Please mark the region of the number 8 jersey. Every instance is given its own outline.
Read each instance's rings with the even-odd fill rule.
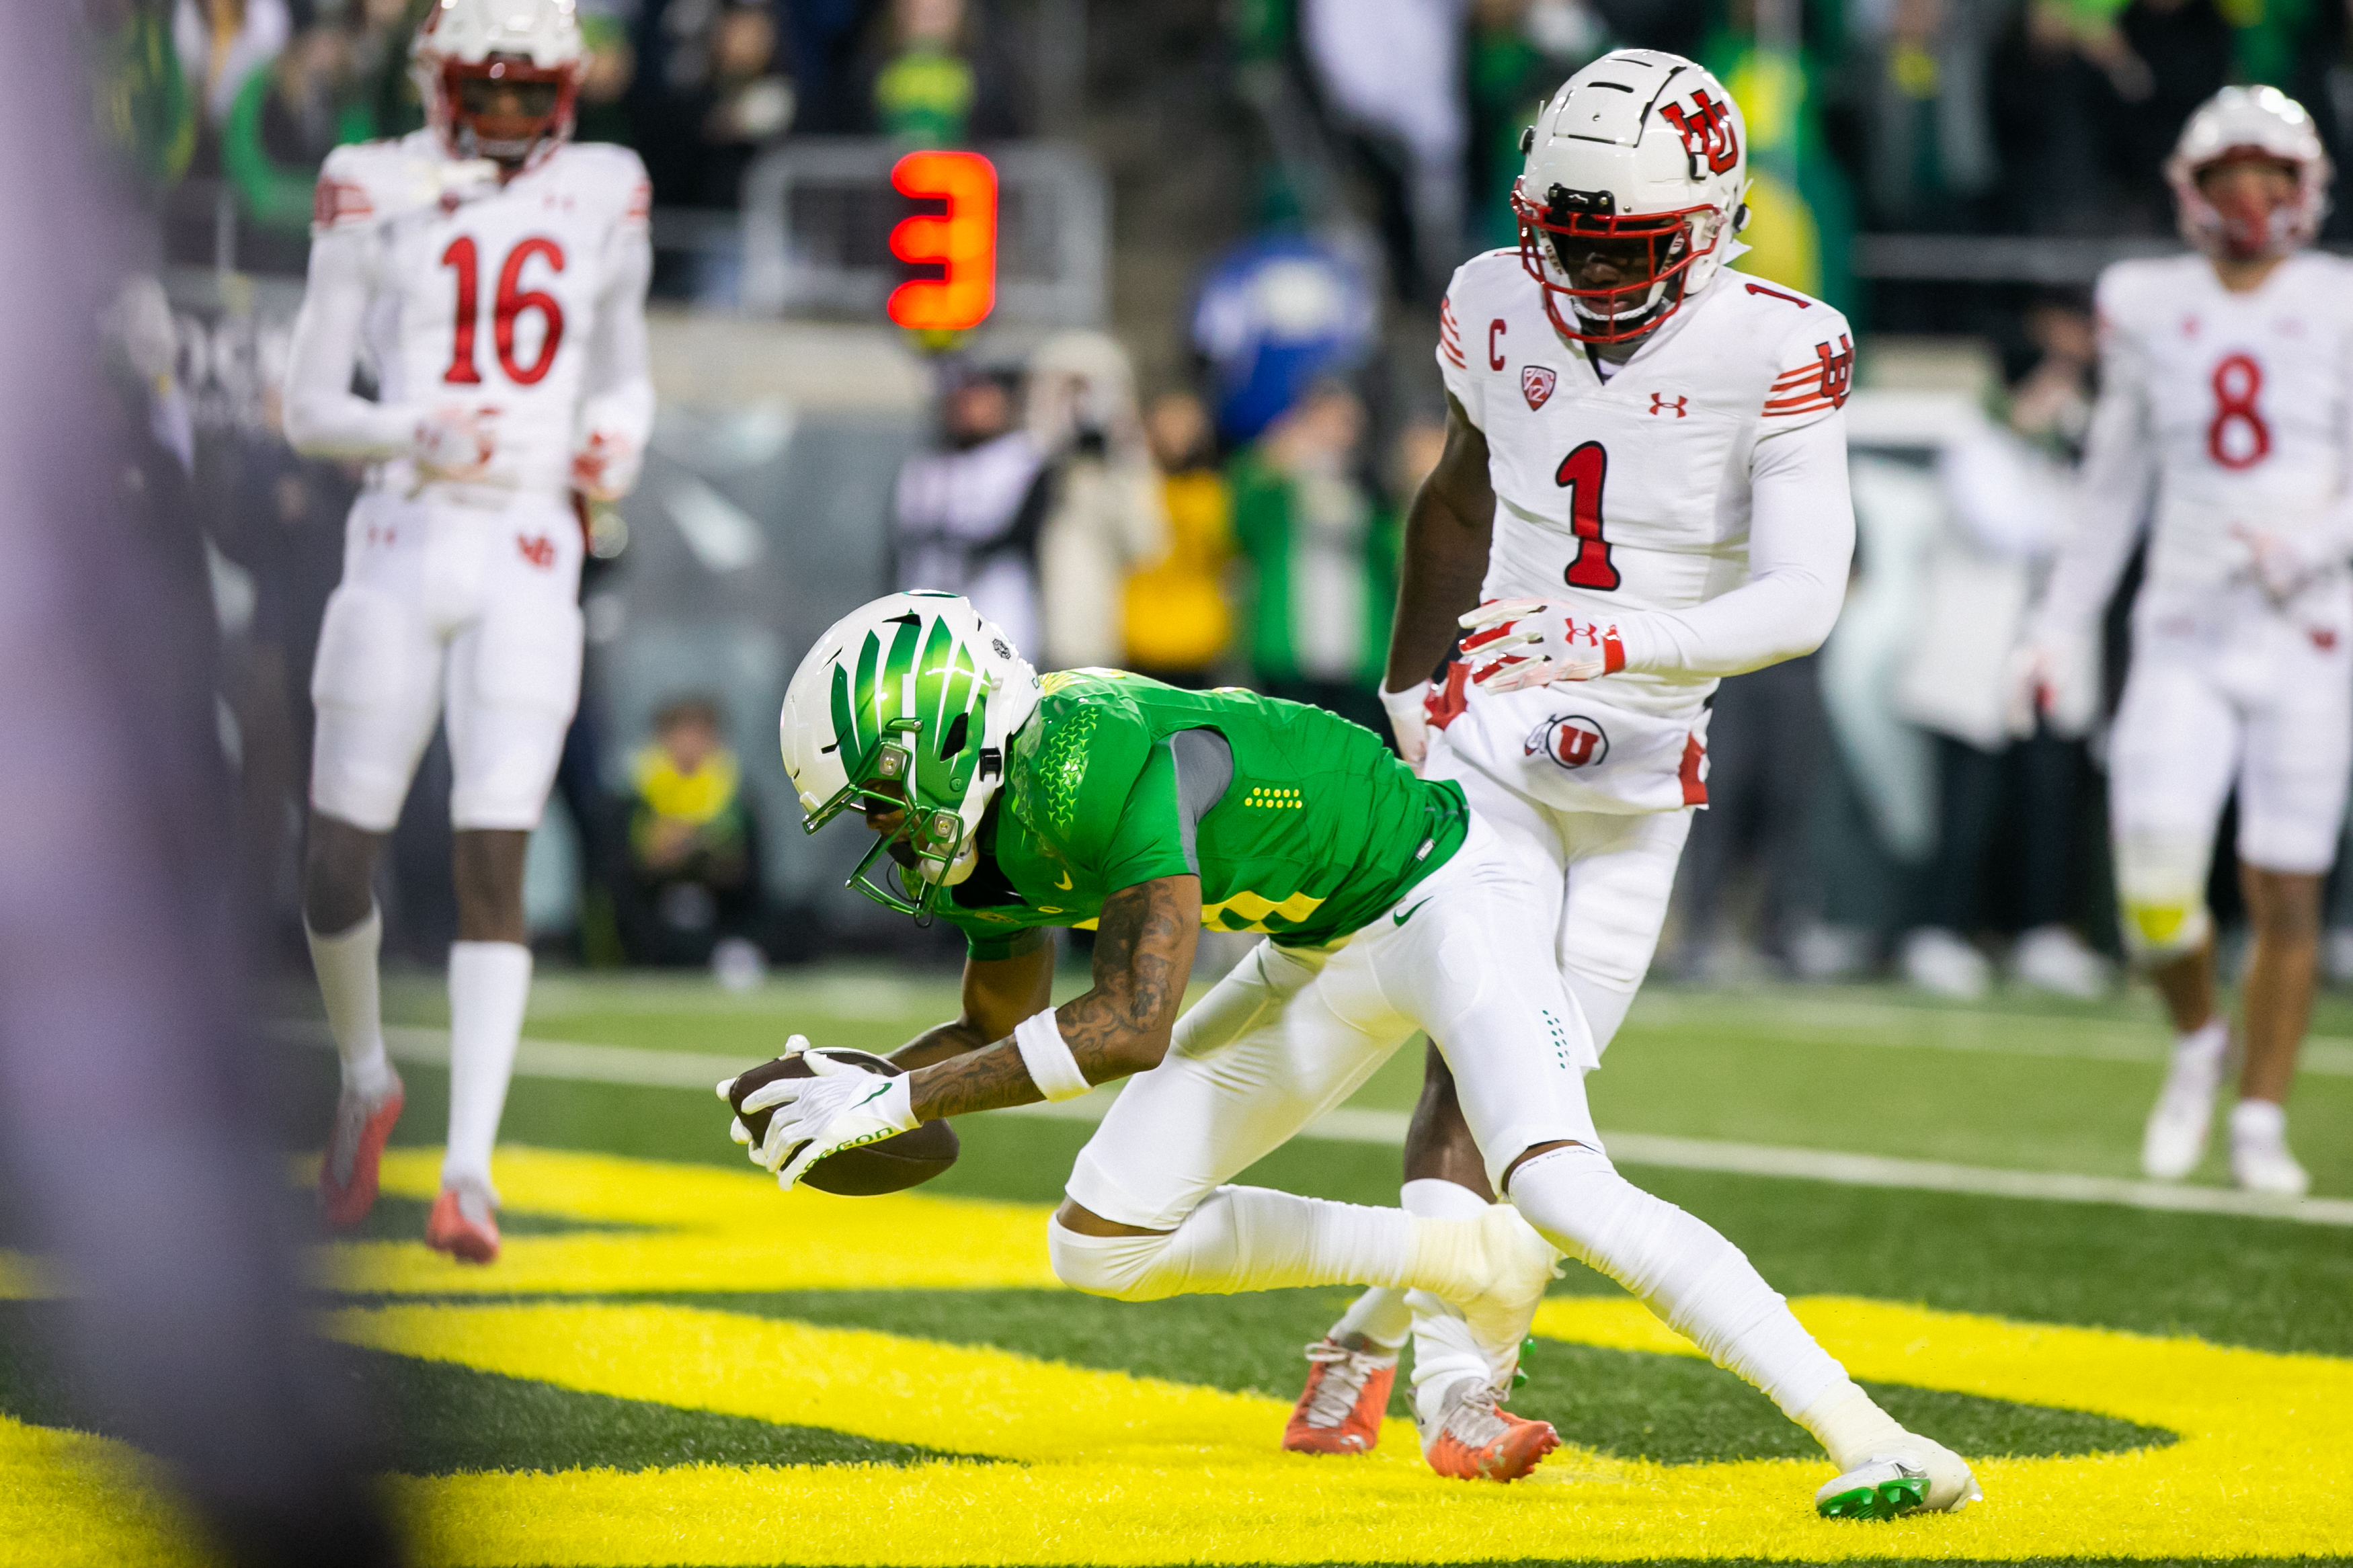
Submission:
[[[2149,602],[2212,610],[2227,600],[2257,614],[2268,613],[2253,543],[2259,538],[2306,559],[2315,577],[2337,578],[2353,546],[2345,518],[2353,451],[2353,269],[2328,255],[2303,251],[2286,258],[2254,291],[2228,292],[2203,255],[2119,262],[2104,271],[2097,289],[2105,384],[2084,457],[2077,534],[2069,541],[2051,585],[2043,616],[2052,635],[2078,632],[2101,615],[2154,498],[2145,591]]]
[[[1610,368],[1556,333],[1516,249],[1477,257],[1456,271],[1442,308],[1439,365],[1448,392],[1486,437],[1496,510],[1482,600],[1537,597],[1618,628],[1627,651],[1624,669],[1587,682],[1493,694],[1451,679],[1439,717],[1456,756],[1529,794],[1569,809],[1637,813],[1704,803],[1705,704],[1719,679],[1811,650],[1828,632],[1842,594],[1853,535],[1841,416],[1854,367],[1852,330],[1838,310],[1796,290],[1725,270],[1649,335],[1624,365]]]
[[[317,185],[310,281],[290,357],[288,428],[303,450],[375,461],[371,487],[409,497],[420,491],[415,463],[419,422],[445,409],[487,416],[493,454],[479,482],[425,485],[421,499],[493,506],[517,492],[564,498],[575,482],[575,456],[587,455],[602,495],[627,490],[650,427],[653,396],[647,373],[643,300],[650,271],[648,181],[636,153],[615,145],[565,143],[500,184],[491,163],[453,161],[429,130],[396,141],[344,146],[331,153]],[[349,390],[354,361],[374,375],[378,394],[372,403]]]

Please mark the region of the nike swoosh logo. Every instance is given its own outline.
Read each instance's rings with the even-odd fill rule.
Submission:
[[[1072,890],[1073,885],[1066,870],[1060,875],[1056,885],[1057,889],[1062,890]]]
[[[1395,913],[1394,918],[1395,925],[1401,927],[1430,900],[1426,898],[1410,908]]]

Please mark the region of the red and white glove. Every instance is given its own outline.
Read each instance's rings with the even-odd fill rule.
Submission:
[[[2047,635],[2031,637],[2011,651],[2008,662],[2007,722],[2011,735],[2023,739],[2035,733],[2038,720],[2046,721],[2053,733],[2072,739],[2087,735],[2097,718],[2100,697],[2097,651],[2090,634],[2066,637]]]
[[[622,499],[635,479],[636,466],[633,444],[623,437],[601,431],[590,432],[581,448],[573,456],[571,470],[573,488],[590,502],[609,503]]]
[[[1461,656],[1471,668],[1471,679],[1488,691],[1509,691],[1560,681],[1584,681],[1620,670],[1625,665],[1625,649],[1616,623],[1598,621],[1570,607],[1535,597],[1491,601],[1460,619],[1470,634],[1461,644]]]
[[[2291,535],[2234,522],[2230,531],[2245,548],[2253,574],[2274,605],[2284,605],[2322,572],[2340,563],[2347,552],[2342,542],[2330,534],[2313,530]]]
[[[464,482],[484,478],[496,451],[496,408],[440,407],[419,420],[413,437],[412,455],[423,479]]]

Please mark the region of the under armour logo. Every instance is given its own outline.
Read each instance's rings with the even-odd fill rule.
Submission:
[[[1695,181],[1704,178],[1702,167],[1704,162],[1706,173],[1720,174],[1734,169],[1740,158],[1740,147],[1730,119],[1731,103],[1715,100],[1704,88],[1694,90],[1689,110],[1672,103],[1662,107],[1659,113],[1680,132],[1689,159],[1691,178]]]
[[[1687,395],[1678,395],[1671,398],[1662,394],[1654,392],[1650,395],[1652,403],[1649,411],[1653,416],[1672,412],[1678,419],[1687,417]]]
[[[556,548],[548,537],[542,535],[532,537],[518,536],[517,542],[520,552],[526,561],[536,568],[543,570],[551,569],[556,560]]]
[[[1835,351],[1828,342],[1816,345],[1821,371],[1820,395],[1831,402],[1833,407],[1842,406],[1851,391],[1853,365],[1853,350],[1850,335],[1841,333]]]

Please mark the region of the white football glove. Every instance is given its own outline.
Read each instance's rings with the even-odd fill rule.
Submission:
[[[816,1052],[807,1056],[814,1078],[776,1079],[754,1090],[742,1104],[744,1112],[773,1110],[765,1139],[750,1157],[776,1176],[780,1186],[789,1191],[811,1165],[832,1154],[912,1131],[920,1124],[912,1108],[911,1075],[882,1076]]]
[[[1626,656],[1617,624],[1598,621],[1569,607],[1535,597],[1491,601],[1461,617],[1460,624],[1472,633],[1463,640],[1461,651],[1474,682],[1490,691],[1509,691],[1559,681],[1584,681],[1622,669]]]
[[[1426,711],[1431,686],[1427,681],[1417,683],[1403,691],[1391,691],[1384,685],[1379,691],[1380,700],[1388,714],[1401,758],[1418,773],[1427,756],[1429,727]]]
[[[571,486],[591,502],[611,503],[622,498],[633,485],[638,468],[638,455],[626,436],[593,430],[572,458]]]
[[[797,1033],[788,1037],[785,1050],[779,1054],[780,1058],[802,1055],[810,1050],[810,1043],[806,1036]],[[730,1135],[733,1142],[748,1148],[753,1141],[748,1128],[739,1114],[731,1119]],[[739,1078],[732,1077],[716,1084],[716,1092],[719,1098],[732,1105],[733,1091]],[[760,1153],[754,1149],[748,1156],[756,1163],[760,1163]]]
[[[478,481],[485,476],[496,451],[496,408],[444,406],[419,419],[412,440],[412,455],[422,480],[464,482]]]
[[[2290,535],[2233,522],[2231,533],[2245,547],[2250,571],[2274,605],[2284,605],[2317,574],[2338,563],[2346,553],[2343,545],[2331,534],[2311,530]]]
[[[2072,739],[2088,734],[2096,718],[2099,700],[2096,656],[2088,637],[2032,637],[2013,650],[2008,660],[2006,718],[2010,733],[2022,740],[2034,734],[2039,718],[2047,720],[2053,733]]]

